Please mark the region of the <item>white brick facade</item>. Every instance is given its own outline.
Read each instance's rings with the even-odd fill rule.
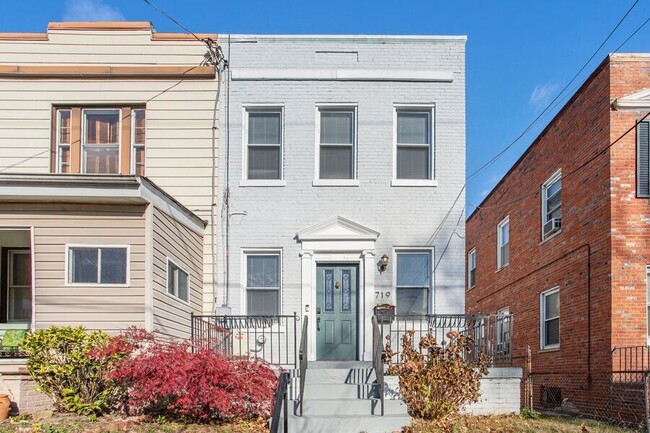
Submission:
[[[432,249],[434,266],[430,313],[462,313],[464,309],[464,218],[461,214],[465,200],[463,189],[465,177],[465,37],[402,37],[236,36],[220,35],[220,42],[229,61],[232,78],[224,85],[221,107],[220,210],[217,306],[226,305],[236,314],[245,314],[245,298],[242,287],[242,251],[248,248],[273,248],[282,250],[281,314],[314,314],[304,310],[309,301],[306,297],[314,288],[305,285],[310,262],[306,265],[303,246],[296,235],[305,229],[339,216],[380,232],[373,248],[346,251],[346,255],[334,256],[323,250],[307,260],[317,262],[319,258],[350,260],[360,264],[362,311],[359,332],[370,335],[368,314],[375,302],[375,292],[389,294],[388,301],[394,303],[395,247],[426,247]],[[358,186],[314,186],[315,171],[317,106],[330,103],[356,107],[357,160]],[[433,135],[433,179],[438,186],[391,186],[394,175],[394,126],[395,106],[399,104],[425,106],[434,108]],[[245,108],[251,105],[281,106],[283,111],[284,179],[280,186],[244,186],[243,159]],[[228,250],[226,254],[226,220],[223,196],[229,187]],[[389,256],[388,269],[381,274],[374,265],[384,253]],[[360,338],[359,358],[366,358],[369,352],[368,339]],[[456,206],[444,220],[459,194]],[[229,298],[224,297],[227,278]],[[347,249],[329,245],[328,250]]]

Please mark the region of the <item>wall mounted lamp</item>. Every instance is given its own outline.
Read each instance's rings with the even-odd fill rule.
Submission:
[[[388,265],[389,257],[385,254],[381,257],[379,267],[380,272],[384,272],[386,269]]]

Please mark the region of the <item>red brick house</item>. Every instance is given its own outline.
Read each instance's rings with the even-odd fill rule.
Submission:
[[[617,371],[621,366],[613,364],[612,349],[624,346],[647,346],[649,337],[650,287],[650,171],[648,133],[650,105],[650,54],[612,54],[604,60],[467,220],[466,232],[467,274],[466,313],[494,313],[507,310],[513,315],[514,351],[520,357],[530,345],[533,371],[584,373],[591,381],[592,373]]]

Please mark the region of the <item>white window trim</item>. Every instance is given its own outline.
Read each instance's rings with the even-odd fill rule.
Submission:
[[[477,267],[476,258],[476,247],[474,247],[468,251],[467,256],[467,290],[470,290],[476,286],[476,271]],[[470,256],[474,255],[474,261],[475,279],[474,284],[471,284],[471,277]]]
[[[54,108],[54,114],[56,117],[56,129],[54,133],[56,134],[56,146],[55,153],[56,151],[55,159],[56,163],[55,172],[60,174],[64,174],[61,170],[61,157],[62,159],[61,151],[60,132],[61,124],[60,117],[61,119],[60,112],[63,111],[70,111],[70,140],[72,141],[72,108]],[[70,143],[64,145],[68,147],[68,151],[71,159],[72,143]]]
[[[505,316],[510,316],[510,307],[506,306],[498,310],[496,314],[498,326],[497,327],[497,331],[495,336],[497,345],[503,344],[505,342],[501,340],[503,328],[503,321],[498,321],[499,318]],[[512,338],[512,323],[511,318],[508,322],[508,331],[510,334],[510,338]]]
[[[130,287],[130,245],[102,244],[65,244],[65,262],[64,285],[71,287]],[[106,284],[102,283],[76,283],[70,282],[70,248],[86,248],[90,249],[95,248],[121,248],[126,249],[126,284],[116,284],[110,283]],[[98,263],[99,272],[102,263]]]
[[[393,108],[393,173],[391,182],[391,186],[396,187],[436,187],[438,184],[435,178],[435,151],[436,147],[435,142],[435,104],[431,103],[427,104],[410,104],[394,103]],[[430,159],[429,164],[429,179],[397,179],[397,115],[398,111],[407,111],[428,112],[430,116],[430,145],[429,143],[430,150],[429,155]]]
[[[430,265],[429,263],[431,273],[429,277],[429,292],[427,309],[426,314],[430,314],[434,311],[435,299],[435,269],[434,271],[435,262],[434,247],[412,247],[400,246],[393,248],[393,254],[392,261],[393,265],[392,280],[392,286],[395,290],[394,297],[394,303],[397,307],[397,256],[401,253],[420,253],[424,252],[429,253],[430,257]]]
[[[166,257],[166,276],[165,283],[164,292],[168,297],[173,299],[190,307],[191,301],[191,274],[184,267],[180,265],[178,261],[174,260],[169,257]],[[169,293],[169,285],[168,287],[170,277],[169,270],[169,265],[170,263],[179,269],[187,274],[187,290],[188,298],[189,299],[185,300],[176,295]]]
[[[136,174],[136,148],[141,148],[145,149],[145,176],[146,174],[146,138],[147,136],[146,131],[146,127],[147,123],[146,120],[147,112],[146,108],[142,107],[143,108],[131,108],[131,165],[130,169],[132,174]],[[145,112],[145,143],[135,143],[135,132],[136,128],[134,112],[138,110],[141,110]]]
[[[358,173],[358,115],[357,104],[329,104],[317,104],[315,111],[315,154],[314,179],[311,186],[325,186],[342,187],[346,186],[350,187],[359,186]],[[325,111],[353,112],[353,141],[352,145],[353,151],[353,177],[350,179],[320,179],[320,151],[321,113]],[[346,144],[343,146],[349,146]]]
[[[247,294],[248,290],[247,283],[247,255],[258,255],[279,256],[279,277],[278,300],[278,311],[277,315],[282,315],[283,307],[283,282],[284,278],[283,273],[284,269],[283,262],[283,252],[282,248],[243,248],[241,252],[241,286],[243,289],[241,295],[242,314],[248,314],[248,309]]]
[[[286,186],[284,169],[285,161],[285,112],[283,104],[245,104],[242,108],[243,112],[242,123],[242,174],[240,186],[244,187],[267,186],[272,186],[279,187]],[[249,112],[280,112],[280,119],[281,123],[280,128],[280,179],[248,179],[248,148]]]
[[[81,174],[87,174],[85,145],[86,135],[86,128],[85,115],[86,111],[91,111],[114,110],[118,111],[119,120],[118,123],[118,140],[117,144],[118,152],[118,160],[117,173],[100,173],[97,175],[117,175],[121,173],[122,150],[122,129],[123,115],[121,107],[108,106],[104,107],[94,107],[90,106],[81,108],[81,131],[80,142]]]
[[[7,285],[6,302],[6,324],[27,324],[31,323],[31,317],[33,314],[33,310],[30,315],[30,319],[22,320],[10,319],[10,288],[9,283],[13,278],[13,271],[8,262],[6,277],[1,275],[0,276],[2,278],[6,278]],[[21,255],[30,255],[30,265],[32,265],[32,252],[31,247],[27,249],[24,247],[17,247],[17,249],[13,249],[12,247],[8,247],[8,257],[16,254]],[[27,287],[30,289],[30,294],[33,298],[32,284]],[[32,307],[33,305],[33,299],[32,301]],[[10,258],[8,261],[11,262]]]
[[[506,216],[497,226],[497,270],[503,269],[509,265],[511,255],[510,252],[510,247],[508,257],[508,263],[502,264],[501,250],[502,244],[502,240],[501,229],[504,225],[508,224],[508,246],[510,242],[509,217],[510,216]]]
[[[544,225],[548,222],[547,215],[547,196],[546,196],[548,188],[551,185],[562,178],[561,168],[557,170],[557,171],[542,184],[541,191],[541,227],[540,227],[542,239],[544,241],[549,239],[560,233],[563,230],[561,229],[547,236],[544,233]],[[561,187],[560,192],[561,194],[562,189]]]
[[[648,292],[648,288],[650,288],[650,265],[646,265],[646,293]],[[650,306],[650,298],[646,298],[646,310],[647,312],[647,307]],[[650,335],[648,335],[647,341],[647,345],[650,346]],[[647,324],[650,324],[650,317],[647,317]]]
[[[540,348],[543,350],[554,349],[558,349],[560,346],[560,341],[556,344],[545,345],[545,325],[547,320],[546,313],[545,300],[547,296],[557,293],[559,294],[559,285],[553,288],[545,291],[540,294]],[[559,336],[561,336],[561,301],[560,303],[560,313],[557,317],[560,321],[560,325]]]

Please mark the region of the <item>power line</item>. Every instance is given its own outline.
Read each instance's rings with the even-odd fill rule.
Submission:
[[[201,42],[205,42],[200,38],[193,32],[186,27],[177,20],[171,16],[163,10],[154,4],[149,0],[143,0],[144,2],[156,10],[174,23],[179,27],[184,30],[191,35],[198,41]]]
[[[562,179],[566,179],[581,170],[602,155],[609,149],[625,137],[629,133],[636,129],[637,125],[650,116],[650,112],[648,112],[640,119],[636,121],[634,125],[627,130],[613,141],[582,164],[576,168],[562,175]],[[537,195],[540,191],[534,191],[533,193],[522,196],[518,198],[502,204],[489,206],[482,206],[484,205],[475,206],[477,210],[481,209],[498,208],[510,205],[516,203],[532,196]]]
[[[639,2],[639,0],[636,0],[603,41],[578,71],[557,95],[531,123],[509,144],[505,148],[468,176],[466,177],[466,181],[479,174],[493,164],[515,144],[529,131],[530,131],[549,109],[584,70],[623,22]],[[622,47],[636,32],[634,32],[616,51]]]

